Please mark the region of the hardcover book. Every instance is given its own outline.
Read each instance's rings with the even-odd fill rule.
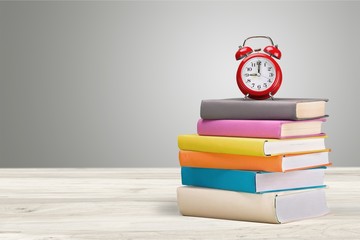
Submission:
[[[185,185],[226,190],[233,191],[253,193],[261,193],[279,191],[313,188],[318,188],[325,187],[324,182],[324,177],[325,167],[321,168],[310,169],[287,172],[267,172],[255,171],[233,170],[205,168],[181,167],[181,172],[182,184]]]
[[[205,152],[245,155],[256,156],[270,156],[287,154],[292,153],[304,153],[312,151],[318,151],[325,150],[325,142],[324,140],[326,136],[299,138],[281,139],[259,138],[224,137],[222,136],[202,136],[195,134],[191,134],[187,135],[178,135],[178,147],[182,150]]]
[[[328,99],[312,98],[276,98],[273,100],[269,99],[265,100],[258,100],[239,98],[234,98],[230,99],[216,99],[204,100],[201,102],[200,115],[202,119],[252,119],[275,120],[299,120],[319,118],[325,117],[325,106]]]
[[[316,152],[303,154],[268,156],[260,157],[262,156],[250,156],[233,154],[213,153],[189,151],[179,151],[179,161],[181,166],[186,167],[209,168],[223,169],[246,170],[276,172],[284,172],[303,169],[312,168],[323,166],[328,166],[332,163],[329,162],[328,149],[321,152]]]
[[[220,190],[185,186],[177,188],[177,199],[179,210],[182,215],[200,217],[215,218],[233,220],[248,221],[270,223],[284,223],[322,216],[330,212],[326,204],[326,198],[324,189],[311,189],[313,190],[274,193],[254,194]]]
[[[324,135],[321,131],[322,123],[326,121],[323,117],[322,119],[307,120],[301,121],[279,120],[208,120],[200,119],[197,124],[197,132],[199,135],[218,136],[248,137],[263,138],[275,138],[279,139],[284,138],[307,137],[309,136]]]

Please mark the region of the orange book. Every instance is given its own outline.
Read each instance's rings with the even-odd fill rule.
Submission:
[[[329,149],[327,149],[322,151],[312,152],[304,154],[295,154],[271,156],[249,156],[234,154],[200,152],[180,150],[179,153],[179,157],[180,165],[184,167],[214,168],[221,169],[253,170],[272,172],[283,172],[331,165],[328,155]]]

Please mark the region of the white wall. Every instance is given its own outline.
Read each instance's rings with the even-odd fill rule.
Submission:
[[[178,166],[177,153],[177,134],[195,133],[201,99],[236,97],[242,97],[235,82],[235,75],[238,65],[234,58],[235,51],[246,37],[259,34],[271,36],[283,53],[281,63],[284,79],[277,97],[329,97],[328,110],[329,118],[324,129],[328,134],[327,145],[332,148],[331,158],[335,166],[360,166],[357,148],[359,126],[357,94],[359,87],[360,28],[356,26],[360,21],[360,2],[261,2],[257,1],[209,2],[137,2],[0,2],[0,167],[99,167]]]

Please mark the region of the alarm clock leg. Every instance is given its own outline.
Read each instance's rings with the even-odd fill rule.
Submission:
[[[271,92],[270,91],[269,95],[272,101],[273,99],[274,101],[274,98]]]

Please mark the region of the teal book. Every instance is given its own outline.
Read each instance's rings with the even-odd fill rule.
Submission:
[[[192,186],[219,189],[233,191],[252,193],[261,193],[281,191],[306,189],[309,188],[320,188],[325,187],[324,182],[324,175],[326,167],[294,171],[286,172],[272,172],[252,171],[217,169],[203,168],[181,167],[181,172],[182,184]]]

